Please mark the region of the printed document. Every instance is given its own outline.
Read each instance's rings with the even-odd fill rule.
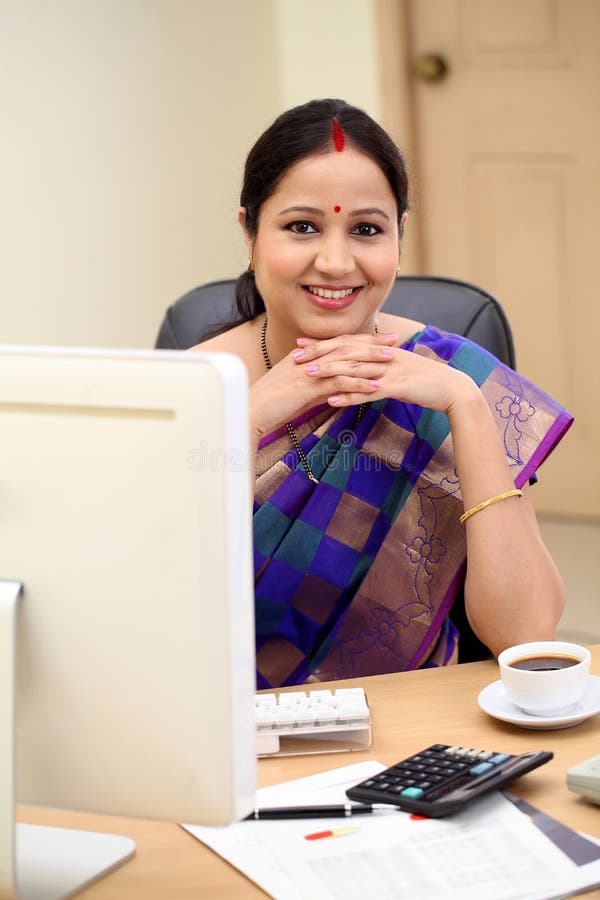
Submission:
[[[183,826],[278,900],[363,900],[365,896],[377,900],[412,900],[437,896],[452,900],[502,900],[546,900],[568,896],[600,884],[600,847],[589,841],[588,863],[578,866],[502,793],[496,792],[470,805],[462,812],[443,819],[426,819],[393,810],[347,818],[244,821],[222,828]],[[382,765],[371,760],[257,791],[257,806],[311,805],[347,802],[344,789],[384,769]]]

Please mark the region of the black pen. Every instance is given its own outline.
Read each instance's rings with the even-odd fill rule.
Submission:
[[[356,815],[367,814],[383,810],[399,811],[397,807],[386,804],[348,804],[309,806],[262,808],[255,809],[245,820],[276,819],[317,818],[340,817],[350,817]]]

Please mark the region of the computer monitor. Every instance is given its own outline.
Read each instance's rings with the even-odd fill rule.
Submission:
[[[250,478],[248,463],[247,377],[242,362],[225,354],[2,347],[0,351],[0,574],[0,766],[0,897],[13,878],[14,802],[121,815],[203,824],[223,824],[245,816],[253,808],[255,784],[254,705],[255,680]],[[19,897],[41,888],[34,896],[63,896],[93,878],[96,852],[106,869],[132,853],[130,840],[98,835],[108,843],[86,849],[84,832],[39,833],[35,826],[17,825],[18,862]],[[53,872],[42,869],[40,846]]]

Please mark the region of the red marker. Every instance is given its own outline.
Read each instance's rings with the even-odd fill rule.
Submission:
[[[305,840],[318,840],[323,838],[340,837],[355,832],[359,830],[358,826],[349,826],[341,828],[330,829],[305,835]]]

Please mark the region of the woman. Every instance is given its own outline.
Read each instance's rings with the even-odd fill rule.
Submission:
[[[249,372],[252,455],[256,471],[254,526],[258,689],[456,662],[458,636],[451,619],[451,605],[464,582],[467,616],[475,632],[494,654],[521,641],[553,638],[564,604],[562,582],[540,536],[527,482],[571,423],[571,417],[546,395],[472,343],[424,324],[380,312],[396,277],[408,201],[408,184],[403,158],[387,133],[363,112],[337,99],[308,103],[282,114],[257,142],[247,158],[239,218],[248,245],[249,267],[237,283],[236,300],[243,322],[203,343],[200,349],[236,353],[245,363]]]

